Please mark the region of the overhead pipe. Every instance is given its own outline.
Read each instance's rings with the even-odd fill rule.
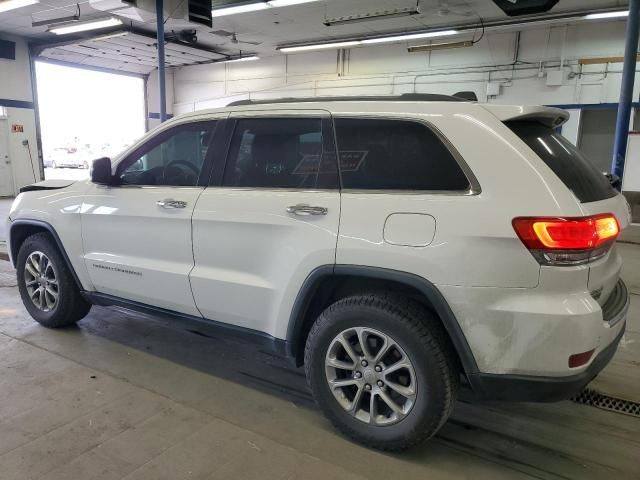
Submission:
[[[612,173],[622,179],[623,177],[630,119],[636,66],[639,33],[640,17],[640,0],[630,0],[629,5],[629,13],[627,21],[625,49],[620,96],[617,113],[613,157],[611,169]]]

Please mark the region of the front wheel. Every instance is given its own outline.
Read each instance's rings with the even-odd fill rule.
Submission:
[[[48,233],[38,233],[28,237],[22,244],[18,252],[16,264],[19,291],[25,308],[36,321],[45,327],[56,328],[71,325],[84,317],[89,312],[91,305],[83,299],[71,273],[57,246]]]
[[[370,447],[392,451],[404,450],[434,435],[448,418],[452,410],[458,386],[458,373],[454,356],[450,348],[443,329],[435,317],[419,304],[403,296],[370,294],[349,297],[339,300],[322,313],[310,331],[305,350],[305,366],[307,377],[315,399],[332,423],[345,434]]]

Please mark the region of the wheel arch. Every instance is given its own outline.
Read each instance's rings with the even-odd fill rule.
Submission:
[[[8,236],[9,238],[10,256],[12,265],[16,267],[18,252],[23,242],[30,236],[37,233],[47,233],[51,236],[58,248],[79,290],[82,291],[83,287],[71,263],[58,234],[53,226],[47,222],[39,220],[23,219],[17,219],[11,223]]]
[[[364,288],[391,288],[416,298],[420,303],[434,311],[441,322],[458,357],[461,366],[465,374],[478,373],[478,366],[459,324],[449,305],[435,285],[426,279],[410,273],[377,267],[350,265],[326,265],[314,269],[305,280],[295,300],[288,325],[286,343],[287,354],[293,358],[298,366],[303,365],[304,347],[308,333],[315,319],[324,308],[334,301]]]

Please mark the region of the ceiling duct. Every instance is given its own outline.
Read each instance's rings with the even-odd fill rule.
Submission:
[[[163,18],[167,19],[166,24],[166,29],[182,29],[193,28],[198,25],[212,28],[212,20],[210,0],[165,0]],[[155,0],[89,0],[90,6],[97,10],[109,12],[131,20],[145,23],[155,21],[156,15]]]
[[[543,13],[548,11],[557,4],[559,0],[492,0],[507,16],[517,16]]]

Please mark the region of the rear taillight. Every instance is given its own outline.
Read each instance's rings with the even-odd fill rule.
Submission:
[[[517,235],[538,261],[544,265],[578,265],[592,261],[605,255],[619,234],[619,225],[616,218],[613,214],[603,214],[588,217],[570,218],[546,217],[519,217],[514,219],[512,223]]]

